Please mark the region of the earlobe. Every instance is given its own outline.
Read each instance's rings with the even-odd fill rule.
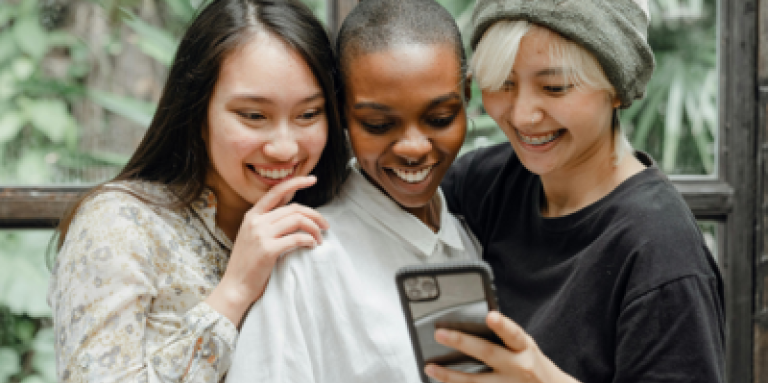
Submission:
[[[613,96],[611,97],[612,101],[612,105],[613,109],[616,109],[620,107],[621,105],[621,101],[617,96]]]

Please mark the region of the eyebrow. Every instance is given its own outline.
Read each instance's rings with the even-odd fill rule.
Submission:
[[[557,67],[559,68],[547,68],[540,71],[535,74],[536,77],[543,77],[561,75],[565,73],[565,69],[563,68]]]
[[[454,92],[438,97],[431,101],[429,105],[428,104],[428,109],[430,109],[438,105],[451,100],[457,100],[461,101],[461,98],[459,94],[455,92]]]
[[[369,108],[367,109],[372,109],[380,111],[387,112],[392,110],[393,109],[385,105],[373,102],[359,102],[361,103],[356,103],[353,107],[353,109],[357,110],[364,109]]]
[[[273,104],[275,103],[272,99],[262,96],[251,94],[235,94],[232,98],[232,100],[247,100],[260,103]],[[307,103],[315,100],[324,98],[323,92],[318,92],[299,101],[299,103]]]
[[[384,112],[388,112],[393,111],[391,107],[379,103],[371,102],[362,102],[356,103],[353,107],[353,109],[358,110],[367,108],[376,110]],[[428,109],[432,108],[438,105],[451,100],[461,100],[461,96],[457,93],[453,92],[448,94],[440,96],[432,100],[429,104],[427,108]]]

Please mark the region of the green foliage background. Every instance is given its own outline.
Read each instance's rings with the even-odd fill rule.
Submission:
[[[126,156],[81,145],[84,121],[78,121],[73,114],[73,103],[87,100],[142,127],[148,125],[155,107],[154,103],[87,86],[85,81],[91,70],[89,59],[97,48],[114,55],[130,43],[162,66],[170,64],[181,31],[204,0],[162,0],[163,26],[152,25],[133,14],[141,2],[137,0],[73,0],[95,3],[110,17],[110,37],[104,46],[94,47],[58,25],[67,0],[1,0],[0,5],[0,180],[1,185],[93,183],[102,180],[87,170],[100,168],[113,173],[127,160]],[[717,127],[717,55],[716,0],[649,0],[653,17],[649,38],[657,58],[657,71],[648,87],[647,98],[622,113],[622,123],[635,147],[650,152],[670,174],[713,174],[716,162],[714,153]],[[0,382],[42,383],[56,381],[50,313],[45,297],[49,275],[43,259],[51,231],[18,231],[0,231]],[[479,89],[475,85],[469,109],[472,120],[464,150],[504,141],[505,137],[483,111]],[[438,0],[454,15],[463,32],[469,29],[473,0]],[[323,19],[326,11],[325,0],[303,0]],[[714,233],[714,227],[704,225],[705,232]]]

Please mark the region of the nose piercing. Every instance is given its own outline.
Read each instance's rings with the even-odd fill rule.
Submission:
[[[536,116],[532,115],[531,120],[531,125],[534,125],[535,123],[535,117]]]
[[[416,161],[412,161],[409,159],[408,161],[407,159],[407,164],[410,166],[414,164],[415,162]]]

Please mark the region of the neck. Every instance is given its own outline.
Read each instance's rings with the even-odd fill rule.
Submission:
[[[211,189],[215,195],[217,204],[215,220],[216,224],[230,240],[235,241],[238,232],[246,213],[252,206],[245,201],[228,187],[219,187],[223,182],[217,182],[217,178],[209,176],[206,181],[207,187]]]
[[[440,227],[440,211],[439,200],[436,194],[425,206],[414,208],[403,208],[420,220],[434,232],[438,232]]]
[[[612,155],[612,145],[602,149],[585,159],[569,167],[541,177],[545,198],[541,208],[541,214],[545,217],[560,217],[574,213],[598,201],[606,196],[627,179],[643,170],[645,166],[629,153],[623,157],[619,163],[615,165]]]
[[[219,199],[216,214],[216,224],[225,234],[228,238],[234,242],[245,215],[248,209],[227,208],[227,204],[223,203]]]

